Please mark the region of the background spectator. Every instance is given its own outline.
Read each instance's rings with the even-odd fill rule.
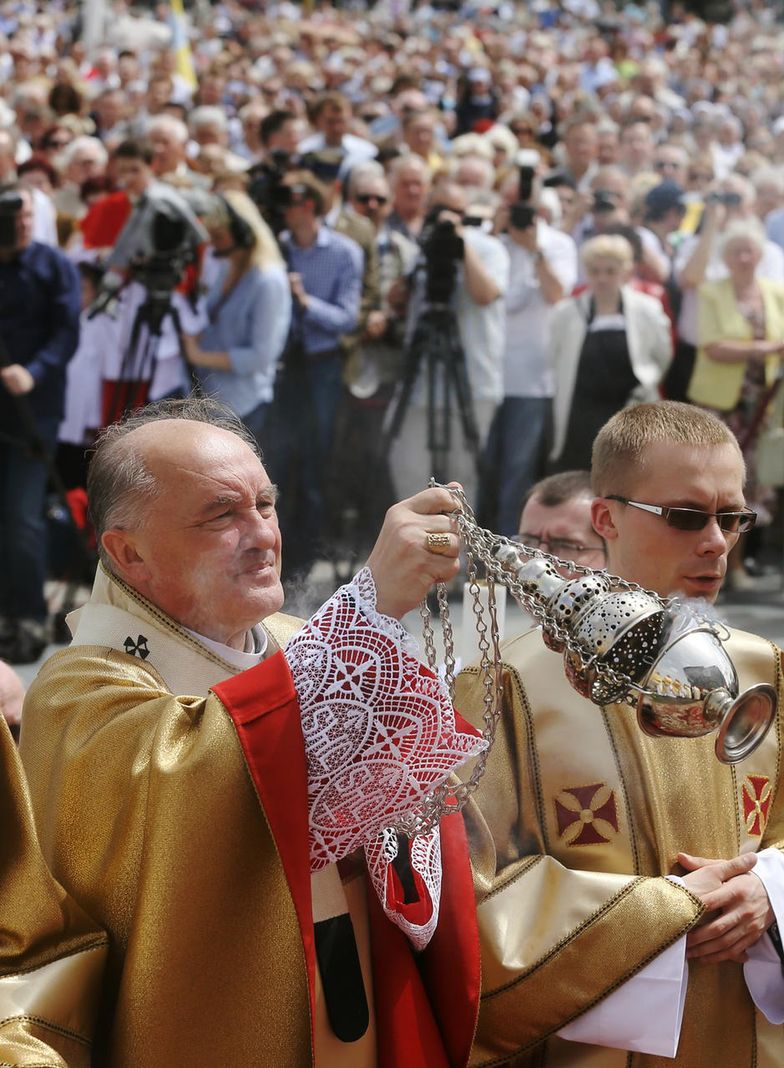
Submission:
[[[283,181],[289,197],[283,211],[288,230],[281,235],[281,244],[288,268],[293,305],[292,325],[276,383],[268,440],[270,474],[281,491],[280,524],[288,545],[285,567],[290,575],[306,576],[323,544],[326,504],[325,491],[342,388],[342,335],[355,329],[358,321],[363,269],[362,253],[356,244],[323,224],[328,191],[308,172],[291,172]]]
[[[627,286],[632,267],[632,248],[628,241],[617,235],[601,235],[587,241],[581,252],[588,287],[585,292],[558,305],[552,314],[550,344],[555,375],[553,447],[549,458],[557,470],[588,468],[595,433],[609,418],[628,403],[657,399],[658,387],[673,354],[670,326],[660,302]]]
[[[784,349],[784,284],[758,277],[757,272],[765,247],[764,232],[759,224],[751,220],[735,220],[724,230],[720,243],[720,253],[729,273],[727,278],[703,283],[699,290],[699,349],[688,393],[689,399],[715,411],[735,433],[743,447],[747,470],[745,494],[749,507],[758,512],[758,523],[770,523],[773,493],[757,484],[754,456],[756,443],[766,424],[767,412],[772,396],[769,390],[779,373],[781,354]],[[744,552],[742,547],[730,556],[728,575],[729,585],[740,588],[749,581],[744,568]]]
[[[198,337],[186,339],[186,355],[205,392],[216,397],[235,411],[258,440],[263,442],[265,425],[273,393],[275,370],[288,336],[291,319],[291,295],[283,258],[268,227],[251,200],[243,192],[227,191],[213,201],[214,206],[207,220],[213,254],[221,262],[206,300],[209,325]]]
[[[47,644],[47,606],[43,595],[46,572],[46,536],[43,512],[48,472],[45,458],[53,455],[64,404],[66,365],[77,347],[80,304],[79,278],[74,267],[60,251],[33,240],[33,206],[31,190],[18,188],[21,207],[15,214],[9,243],[0,245],[0,364],[0,421],[5,435],[0,442],[0,542],[4,564],[0,572],[0,657],[18,665],[36,661]]]

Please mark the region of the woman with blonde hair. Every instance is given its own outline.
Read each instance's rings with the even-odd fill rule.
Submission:
[[[287,340],[291,318],[291,294],[284,262],[272,233],[250,198],[241,191],[226,189],[223,194],[215,196],[213,210],[205,221],[210,234],[212,253],[219,265],[215,279],[207,295],[207,309],[211,323],[197,338],[185,338],[186,357],[195,369],[204,391],[223,401],[238,414],[259,440],[272,397],[276,366]]]
[[[601,425],[627,404],[659,399],[659,385],[672,356],[671,325],[659,301],[626,285],[633,268],[633,251],[629,240],[619,235],[601,235],[588,240],[580,250],[588,288],[575,297],[565,299],[556,306],[551,317],[549,347],[555,375],[553,445],[549,459],[553,470],[589,469],[593,440]]]
[[[761,225],[754,218],[743,218],[729,223],[721,236],[720,254],[730,274],[727,278],[702,283],[698,291],[698,352],[688,391],[688,399],[716,413],[736,435],[744,453],[747,467],[746,500],[758,514],[758,525],[770,522],[774,493],[757,485],[755,458],[756,445],[767,420],[784,349],[784,284],[755,276],[765,248],[765,235]],[[742,546],[729,557],[728,586],[739,588],[747,583]]]

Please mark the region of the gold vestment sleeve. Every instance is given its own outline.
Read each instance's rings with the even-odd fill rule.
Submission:
[[[311,1064],[310,1006],[302,940],[284,868],[252,784],[231,719],[216,696],[173,696],[148,663],[102,647],[74,646],[50,657],[28,692],[21,746],[43,851],[56,877],[113,936],[97,1033],[98,1063],[115,1068],[259,1064],[303,1068]]]
[[[702,904],[684,889],[666,878],[640,878],[635,872],[626,841],[596,847],[617,861],[616,873],[568,868],[550,849],[555,796],[546,796],[550,785],[537,762],[534,729],[525,690],[515,669],[505,668],[502,715],[484,779],[464,812],[473,859],[482,955],[482,1001],[471,1066],[501,1064],[534,1047],[621,985],[693,926],[702,914]],[[462,715],[477,726],[481,724],[483,687],[474,668],[457,679],[456,706]],[[611,758],[604,769],[603,797],[622,793]],[[577,808],[574,817],[592,819],[593,814]],[[579,739],[563,737],[563,746],[579,744]],[[601,724],[601,709],[587,710]],[[623,819],[617,814],[616,824],[623,830]],[[558,698],[568,699],[568,691],[558,692]],[[545,713],[541,731],[549,729]],[[561,680],[553,676],[551,689]]]
[[[36,838],[28,794],[14,745],[4,721],[0,720],[0,1064],[19,1066],[87,1068],[107,946],[106,938],[52,877],[45,864]]]

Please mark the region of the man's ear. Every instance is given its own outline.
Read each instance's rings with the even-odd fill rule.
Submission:
[[[591,502],[591,519],[594,531],[608,543],[618,538],[618,530],[614,522],[610,503],[606,498],[598,497]]]
[[[113,568],[120,577],[128,580],[133,586],[146,572],[146,564],[139,552],[133,532],[118,528],[104,531],[101,539],[102,547],[112,562]]]

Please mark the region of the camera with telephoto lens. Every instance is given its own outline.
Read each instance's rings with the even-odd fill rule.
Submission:
[[[251,168],[249,172],[250,178],[248,194],[271,229],[276,236],[285,229],[283,210],[288,204],[291,197],[282,181],[287,173],[299,166],[299,157],[278,149],[271,151],[265,160]]]
[[[600,189],[595,191],[593,201],[592,208],[593,214],[609,214],[615,211],[618,206],[615,195],[611,191]]]
[[[450,302],[456,286],[458,264],[464,257],[464,241],[457,233],[454,221],[443,216],[449,209],[443,205],[436,205],[430,211],[425,220],[419,242],[425,259],[426,276],[425,293],[427,302],[432,305],[445,305]]]
[[[522,150],[516,158],[518,170],[518,199],[509,207],[509,225],[515,229],[521,230],[530,228],[534,223],[536,216],[536,208],[533,202],[533,187],[536,171],[536,167],[539,157],[537,152],[530,150]]]
[[[20,194],[13,190],[8,190],[0,194],[0,250],[14,250],[17,245],[17,219],[23,204],[23,200]]]
[[[729,207],[736,207],[740,205],[742,201],[741,194],[734,192],[714,192],[709,194],[705,199],[706,205],[711,204],[720,204]]]

